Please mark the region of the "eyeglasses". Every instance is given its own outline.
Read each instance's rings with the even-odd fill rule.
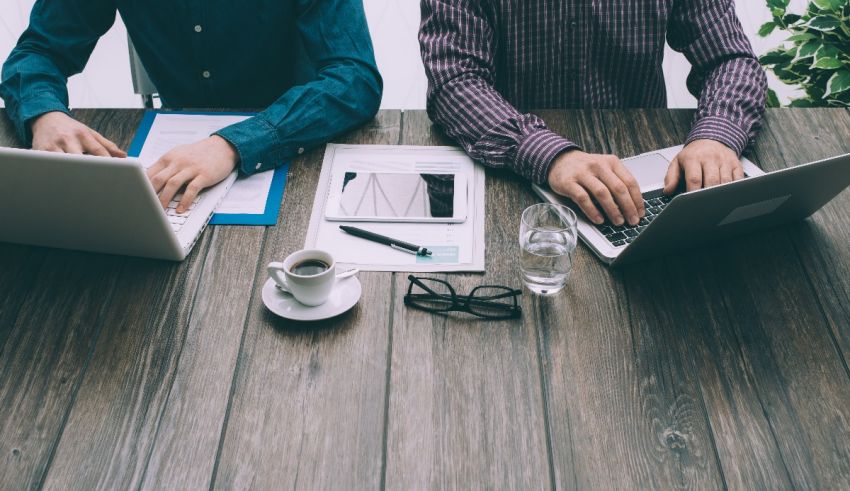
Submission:
[[[408,291],[404,298],[405,305],[414,308],[433,313],[446,313],[454,311],[465,312],[485,319],[504,319],[517,318],[521,316],[522,310],[516,298],[523,292],[503,286],[483,285],[477,287],[468,295],[458,295],[449,283],[435,278],[419,277],[411,275],[407,277],[410,282]]]

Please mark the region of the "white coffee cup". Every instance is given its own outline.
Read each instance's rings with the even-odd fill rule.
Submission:
[[[327,252],[320,250],[313,249],[311,250],[301,250],[291,254],[281,262],[272,262],[267,265],[268,274],[276,283],[280,289],[291,294],[299,302],[308,306],[317,306],[323,304],[329,297],[337,278],[335,271],[336,265],[334,258]],[[352,272],[345,272],[339,276],[351,276]]]

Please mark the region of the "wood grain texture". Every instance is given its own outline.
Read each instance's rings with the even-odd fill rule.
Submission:
[[[395,281],[391,369],[385,483],[389,489],[462,488],[515,488],[538,489],[551,487],[535,327],[530,313],[515,321],[482,321],[462,315],[440,316],[408,308],[402,302],[408,285],[407,274],[396,274]],[[486,240],[487,270],[485,274],[419,275],[444,278],[461,294],[468,294],[478,284],[493,284],[520,287],[518,234],[521,211],[535,201],[527,186],[508,174],[488,170],[486,204]],[[443,145],[451,143],[439,135],[422,111],[405,112],[403,143],[413,145]],[[533,311],[531,296],[526,292],[523,299],[524,309]]]
[[[768,420],[764,416],[761,402],[752,385],[752,375],[743,363],[737,340],[730,336],[730,319],[719,292],[723,286],[713,275],[713,265],[708,259],[716,256],[715,248],[703,248],[633,266],[623,271],[629,285],[629,300],[632,307],[639,305],[652,308],[646,312],[632,311],[633,322],[646,323],[646,319],[659,318],[648,326],[649,332],[657,331],[656,341],[672,347],[675,352],[680,353],[682,368],[687,371],[682,380],[688,388],[699,387],[695,392],[686,392],[690,400],[699,400],[710,424],[709,428],[725,484],[731,489],[748,489],[757,488],[782,489],[790,487],[790,482]],[[680,117],[670,119],[668,111],[629,111],[622,113],[606,112],[605,117],[606,133],[614,151],[626,156],[680,144],[684,141],[690,126],[692,111],[676,112]]]
[[[258,295],[268,276],[262,268],[254,281],[254,294],[248,313],[244,343],[238,359],[232,397],[213,484],[217,488],[322,488],[331,489],[374,488],[379,485],[382,456],[391,285],[387,273],[360,273],[363,295],[356,307],[334,320],[307,324],[287,321],[267,312]],[[303,246],[323,155],[321,148],[307,153],[293,165],[279,225],[268,230],[260,265],[283,258]],[[351,143],[394,144],[399,140],[400,112],[380,112],[375,121],[340,141]]]
[[[0,449],[0,482],[18,482],[23,487],[37,487],[43,480],[77,392],[100,328],[104,310],[113,293],[125,258],[67,251],[2,244],[0,258],[3,275],[0,286],[0,344],[3,350],[0,395],[4,410],[0,418],[0,434],[4,435]],[[108,134],[120,145],[126,145],[137,121],[106,111],[75,111],[74,115],[84,123]],[[0,133],[0,145],[21,146],[4,116]]]
[[[21,288],[25,295],[17,298],[20,303],[8,331],[3,325],[6,340],[0,355],[0,417],[0,483],[12,483],[23,488],[35,488],[40,485],[71,405],[74,400],[91,351],[96,340],[105,305],[109,303],[122,262],[120,258],[53,250],[34,250],[30,252],[34,256],[47,255],[40,267],[23,273],[32,278],[22,279],[20,275],[10,275],[9,279],[21,279]],[[0,290],[5,293],[17,285],[2,284]],[[31,288],[31,283],[37,283],[38,288]]]
[[[712,289],[721,296],[723,305],[730,313],[730,329],[718,335],[722,339],[735,339],[740,346],[742,363],[752,372],[752,383],[780,450],[792,486],[799,488],[844,488],[848,486],[848,408],[850,404],[850,391],[844,361],[838,352],[823,310],[801,263],[805,262],[792,242],[791,236],[802,237],[798,229],[808,227],[807,222],[773,230],[759,235],[739,238],[716,246],[716,253],[707,259],[716,286]],[[800,135],[817,135],[818,131],[786,119],[787,111],[769,111],[765,127],[752,152],[754,157],[767,171],[811,160],[785,160],[783,146],[776,146],[772,128],[779,124],[797,137],[782,144],[798,147]],[[833,231],[822,229],[826,233],[840,233],[840,229]],[[687,127],[682,121],[679,129]]]
[[[555,470],[558,488],[715,488],[723,486],[700,396],[695,387],[693,374],[676,338],[677,319],[665,307],[669,298],[658,298],[645,288],[644,271],[657,276],[652,265],[642,265],[639,269],[613,270],[603,265],[588,248],[580,245],[575,254],[575,271],[567,289],[561,296],[542,300],[538,314]],[[547,122],[556,131],[576,139],[589,152],[615,152],[625,156],[654,148],[665,139],[652,127],[653,113],[635,112],[618,113],[617,127],[608,132],[613,114],[590,111],[544,112]],[[635,134],[641,126],[649,126],[644,133]]]
[[[249,305],[253,297],[253,286],[266,227],[251,227],[216,226],[213,231],[195,299],[175,378],[158,425],[156,437],[147,466],[142,487],[146,489],[209,489],[230,392],[232,380]]]
[[[103,326],[44,484],[45,489],[85,488],[92,489],[136,488],[140,484],[162,411],[165,406],[187,330],[188,321],[210,235],[205,232],[188,258],[181,263],[129,258],[116,284],[116,291],[103,316]]]

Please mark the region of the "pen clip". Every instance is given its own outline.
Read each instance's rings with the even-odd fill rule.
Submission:
[[[401,247],[395,244],[390,244],[390,247],[397,250],[417,255],[419,251],[415,251]]]

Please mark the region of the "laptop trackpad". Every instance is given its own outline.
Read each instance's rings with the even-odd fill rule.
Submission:
[[[640,187],[644,192],[662,187],[664,179],[670,163],[664,156],[659,153],[651,153],[624,160],[624,164],[634,176],[638,182]]]

